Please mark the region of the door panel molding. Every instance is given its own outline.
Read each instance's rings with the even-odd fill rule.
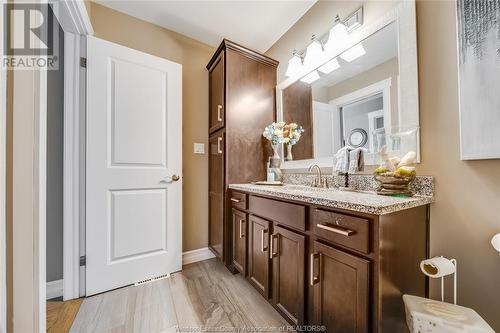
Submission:
[[[171,177],[182,172],[181,107],[181,65],[170,61],[94,37],[87,37],[87,74],[86,161],[86,296],[91,295],[177,271],[182,270],[182,179]]]

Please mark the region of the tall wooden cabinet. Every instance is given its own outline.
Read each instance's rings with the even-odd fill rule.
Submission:
[[[277,61],[225,39],[218,48],[207,66],[209,73],[209,210],[209,247],[228,267],[237,269],[233,266],[232,246],[233,232],[233,217],[231,211],[227,212],[228,200],[226,193],[229,183],[247,183],[265,179],[266,173],[265,166],[271,150],[262,136],[263,128],[275,120],[275,96]],[[242,260],[238,253],[238,260]]]

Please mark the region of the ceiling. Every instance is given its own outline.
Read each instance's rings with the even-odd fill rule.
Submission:
[[[202,1],[140,0],[121,0],[117,1],[97,0],[97,3],[179,33],[212,46],[217,46],[225,38],[260,52],[265,52],[318,0],[305,0],[297,1],[293,0],[267,1],[258,0],[246,1],[236,0],[214,1],[206,0]]]
[[[320,73],[321,79],[314,82],[313,86],[324,86],[329,87],[334,85],[347,79],[355,76],[385,62],[398,56],[398,31],[395,23],[392,23],[378,31],[361,42],[366,52],[366,54],[349,63],[344,61],[339,56],[338,60],[341,67],[327,75]]]

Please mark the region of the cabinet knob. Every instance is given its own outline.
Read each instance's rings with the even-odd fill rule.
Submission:
[[[319,254],[317,253],[311,253],[310,258],[310,285],[313,286],[320,281],[318,276],[315,276],[314,263],[316,258],[319,258]]]
[[[222,144],[221,146],[223,138],[222,137],[218,137],[217,140],[217,145],[218,153],[221,154],[223,153],[222,146]]]
[[[268,231],[264,229],[262,229],[261,232],[261,252],[265,252],[267,249],[268,248],[264,245],[265,243],[265,233],[269,232]]]
[[[223,118],[222,120],[222,105],[218,105],[217,107],[217,111],[218,121],[221,122],[222,122]]]

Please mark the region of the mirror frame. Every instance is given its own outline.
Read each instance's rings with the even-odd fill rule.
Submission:
[[[398,27],[398,63],[399,69],[398,96],[399,124],[391,124],[401,127],[419,127],[419,102],[418,79],[418,62],[417,45],[415,0],[403,0],[375,22],[369,25],[364,24],[350,33],[348,42],[344,48],[334,53],[327,53],[322,61],[313,65],[305,66],[300,73],[283,81],[276,86],[277,121],[283,121],[283,107],[282,102],[283,90],[295,83],[301,78],[342,53],[353,46],[361,42],[373,34],[395,21]],[[292,161],[285,161],[284,146],[281,144],[281,169],[304,169],[313,164],[317,164],[321,167],[333,167],[333,156]],[[417,133],[417,162],[420,162],[420,137]]]

